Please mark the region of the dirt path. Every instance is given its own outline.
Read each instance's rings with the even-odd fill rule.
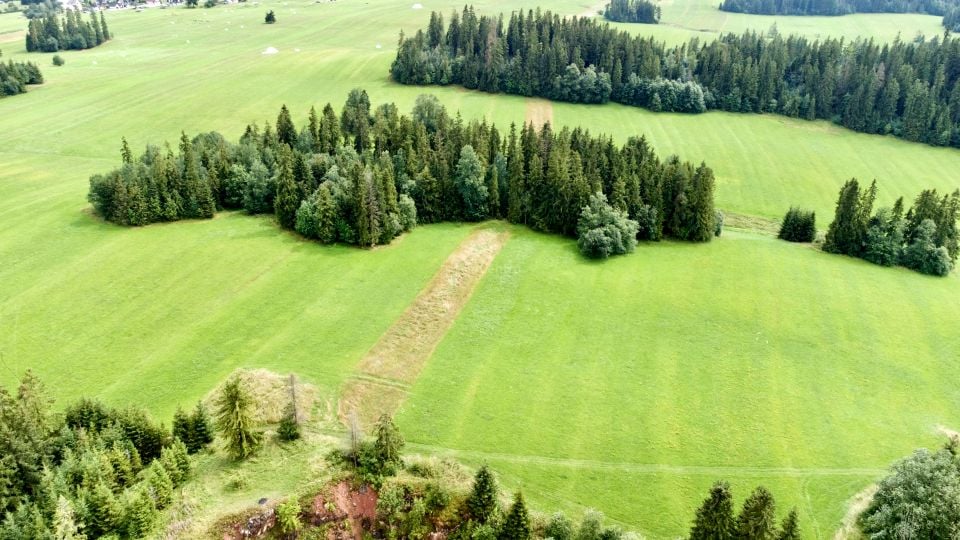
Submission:
[[[469,235],[447,259],[433,278],[396,322],[386,331],[361,361],[341,393],[338,415],[345,422],[354,411],[362,425],[369,425],[384,412],[393,413],[405,398],[410,387],[472,294],[475,287],[485,273],[508,238],[509,234],[480,228]]]
[[[525,121],[529,123],[533,123],[534,127],[539,130],[545,123],[549,123],[553,124],[553,111],[552,102],[548,100],[539,98],[528,98],[526,104],[526,116]]]
[[[872,500],[875,493],[877,492],[878,486],[874,484],[870,486],[858,493],[851,499],[846,513],[842,520],[840,529],[838,529],[834,536],[834,540],[853,540],[860,537],[857,521],[859,517],[867,508]]]

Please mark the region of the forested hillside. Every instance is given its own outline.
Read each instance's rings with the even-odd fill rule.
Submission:
[[[956,6],[956,0],[724,0],[721,5],[721,10],[739,13],[774,15],[843,15],[855,13],[923,13],[933,15],[944,15],[949,8]]]
[[[649,38],[634,36],[588,18],[562,18],[547,11],[513,12],[508,19],[476,15],[471,6],[459,13],[453,13],[447,26],[438,13],[432,16],[428,30],[403,39],[391,71],[394,80],[406,84],[459,84],[469,88],[582,103],[618,102],[663,111],[697,113],[712,109],[735,112],[774,113],[809,119],[827,119],[859,132],[886,134],[935,145],[960,147],[960,39],[945,37],[882,45],[866,39],[810,41],[804,37],[757,34],[727,35],[705,44],[696,39],[675,48]]]

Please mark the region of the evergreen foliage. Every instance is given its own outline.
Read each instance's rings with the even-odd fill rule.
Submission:
[[[288,112],[281,111],[275,126],[248,126],[237,145],[212,132],[198,135],[191,140],[182,135],[178,154],[151,145],[136,159],[124,149],[120,169],[91,177],[88,198],[99,215],[115,223],[137,226],[157,222],[210,217],[218,209],[244,208],[250,214],[274,212],[281,226],[325,243],[339,242],[363,246],[383,245],[419,223],[503,218],[542,231],[577,236],[580,218],[592,195],[600,192],[623,220],[608,221],[614,214],[600,214],[598,226],[620,226],[621,239],[608,249],[626,250],[638,237],[649,241],[666,237],[692,241],[709,241],[717,227],[712,170],[702,164],[697,168],[674,157],[661,161],[644,138],[631,138],[620,148],[607,136],[596,137],[581,128],[555,131],[547,124],[538,129],[529,124],[504,134],[488,123],[451,118],[440,104],[428,98],[418,99],[413,117],[399,115],[392,104],[381,105],[371,115],[368,95],[361,90],[352,91],[339,119],[329,104],[299,133]],[[286,139],[296,136],[292,146],[280,140],[281,131]]]
[[[518,491],[515,495],[513,503],[505,519],[498,536],[498,540],[530,540],[532,536],[531,531],[530,518],[521,492]]]
[[[54,12],[48,12],[43,18],[34,18],[29,21],[26,36],[26,48],[28,52],[56,52],[62,50],[81,50],[96,47],[111,39],[102,11],[99,18],[91,11],[90,21],[84,21],[80,9],[66,9],[62,19]]]
[[[779,0],[775,2],[767,0],[724,0],[719,9],[730,12],[769,15],[825,15],[832,16],[859,13],[922,13],[932,15],[943,15],[949,7],[956,5],[953,0],[836,0],[813,2],[802,0]]]
[[[778,234],[778,238],[792,242],[813,242],[816,236],[815,213],[812,211],[806,211],[792,206],[788,211],[783,220]]]
[[[483,465],[476,473],[472,489],[470,494],[466,501],[466,508],[471,519],[480,524],[484,524],[496,519],[499,513],[498,494],[498,486],[497,481],[493,473],[487,465]]]
[[[273,10],[269,10],[266,14],[264,19],[266,24],[272,24],[276,23],[276,18],[275,14]]]
[[[800,540],[801,536],[799,526],[799,522],[796,509],[792,509],[784,519],[776,536],[776,540]]]
[[[303,528],[303,524],[300,518],[300,506],[298,502],[295,498],[291,498],[276,507],[277,524],[281,533],[289,537],[295,537],[296,533]]]
[[[729,485],[724,482],[716,482],[711,489],[708,497],[704,501],[696,513],[695,521],[690,534],[690,540],[733,540],[736,529],[733,514],[733,500]]]
[[[300,427],[295,414],[294,404],[292,403],[286,407],[277,430],[277,435],[280,440],[287,442],[296,440],[301,438]]]
[[[660,8],[647,0],[612,0],[607,5],[604,11],[604,17],[609,20],[614,22],[637,23],[655,24],[659,22],[661,14]]]
[[[224,440],[227,452],[236,460],[243,460],[252,455],[259,447],[261,436],[255,425],[254,414],[253,410],[255,405],[252,397],[243,386],[240,377],[234,377],[226,382],[216,400],[215,420],[217,429]]]
[[[757,488],[746,500],[735,524],[735,537],[744,540],[773,540],[776,531],[775,516],[775,502],[771,493],[762,486]]]
[[[432,13],[428,30],[403,39],[391,68],[392,79],[404,84],[458,84],[471,89],[586,103],[618,102],[656,110],[696,113],[713,108],[733,112],[770,112],[798,118],[830,120],[858,132],[888,134],[933,145],[960,147],[960,73],[953,67],[960,63],[960,38],[946,36],[882,44],[863,39],[848,42],[831,38],[815,42],[799,36],[765,35],[750,31],[740,35],[727,34],[710,41],[694,40],[671,48],[655,39],[625,32],[588,18],[564,18],[548,11],[518,11],[506,16],[478,16],[469,5],[462,12],[453,12],[446,23],[440,13]]]
[[[0,62],[0,98],[25,93],[28,85],[35,85],[42,84],[44,80],[39,68],[36,64],[29,62],[16,62],[10,60],[6,63]],[[2,56],[2,51],[0,51],[0,56]]]
[[[374,444],[374,449],[376,457],[382,471],[387,474],[391,474],[394,469],[402,465],[402,460],[401,453],[405,443],[402,435],[390,416],[384,413],[378,420],[375,427],[376,437]]]
[[[900,264],[925,274],[945,276],[951,271],[960,253],[958,245],[957,220],[960,213],[960,190],[942,197],[934,190],[924,190],[904,216],[902,198],[891,208],[881,208],[871,215],[876,193],[875,181],[867,191],[862,191],[856,179],[852,179],[842,187],[838,201],[834,220],[829,227],[823,247],[825,251],[859,257],[877,264],[888,266]]]

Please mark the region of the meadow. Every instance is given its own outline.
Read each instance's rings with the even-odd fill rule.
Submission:
[[[490,462],[512,488],[520,485],[539,509],[599,507],[614,520],[656,538],[682,535],[708,484],[720,477],[733,481],[739,500],[759,482],[771,488],[783,506],[798,505],[807,538],[831,536],[851,496],[881,475],[885,465],[917,446],[938,444],[936,425],[958,425],[956,309],[960,278],[935,279],[782,243],[757,232],[729,230],[711,245],[645,244],[633,256],[597,265],[579,258],[573,242],[511,227],[512,236],[418,381],[398,420],[415,450],[454,454],[471,463]],[[66,66],[50,67],[50,55],[24,53],[22,16],[0,14],[0,45],[5,57],[41,63],[47,83],[0,103],[0,385],[9,386],[27,367],[38,371],[62,403],[82,395],[144,405],[165,420],[178,404],[192,404],[237,366],[295,371],[331,402],[359,360],[400,315],[472,228],[454,225],[428,226],[373,252],[315,245],[280,231],[270,220],[230,212],[212,220],[127,229],[100,222],[85,200],[88,176],[118,164],[121,135],[136,149],[200,131],[218,130],[235,139],[248,122],[272,121],[284,102],[302,123],[310,106],[341,106],[350,88],[365,87],[375,103],[391,101],[407,112],[419,93],[434,92],[449,109],[506,125],[526,119],[532,101],[454,89],[395,86],[386,76],[400,29],[413,33],[436,7],[446,12],[462,4],[445,2],[414,11],[406,0],[339,1],[335,3],[269,2],[192,10],[175,8],[107,13],[114,41],[94,50],[62,53]],[[881,204],[930,186],[955,190],[960,153],[776,116],[711,113],[692,118],[612,105],[595,107],[553,103],[537,113],[563,126],[583,125],[618,138],[645,134],[661,153],[709,163],[718,173],[717,206],[730,212],[776,219],[793,203],[816,209],[823,229],[845,178],[879,179]],[[763,17],[720,13],[707,2],[664,2],[664,25],[628,28],[674,41],[749,28],[823,37],[867,35],[882,40],[942,33],[937,17],[864,14],[834,18]],[[594,2],[559,0],[549,7],[567,15],[596,10]],[[529,2],[474,2],[482,12],[509,11]],[[266,9],[276,10],[278,25],[262,24]]]

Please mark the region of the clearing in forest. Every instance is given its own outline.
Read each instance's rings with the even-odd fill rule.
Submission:
[[[538,98],[528,98],[526,104],[526,110],[525,121],[532,124],[538,128],[547,122],[553,124],[553,106],[550,100]]]
[[[443,264],[437,273],[404,313],[381,337],[360,362],[355,373],[347,382],[340,399],[339,414],[344,421],[353,413],[365,425],[370,425],[381,413],[393,413],[403,400],[412,384],[472,294],[475,287],[490,266],[509,236],[507,232],[479,229],[468,236]]]

